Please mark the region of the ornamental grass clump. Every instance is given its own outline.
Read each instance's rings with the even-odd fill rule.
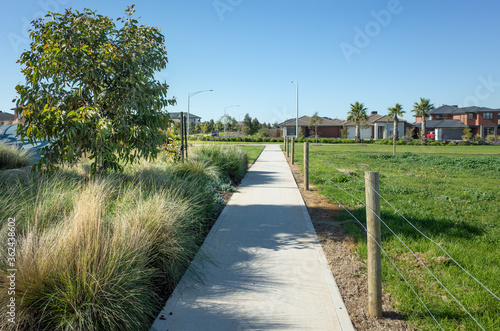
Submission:
[[[81,166],[63,169],[53,173],[36,173],[26,169],[22,171],[0,171],[0,242],[7,243],[9,218],[16,218],[16,284],[15,295],[9,295],[7,289],[10,282],[7,261],[7,245],[0,243],[0,330],[62,329],[67,330],[147,330],[163,305],[167,295],[173,290],[199,249],[221,206],[217,186],[229,175],[206,156],[202,158],[194,157],[182,164],[157,161],[130,165],[122,172],[109,172],[92,179]],[[233,151],[213,153],[233,167],[246,162],[246,155]],[[6,318],[7,304],[12,296],[16,301],[16,324],[8,323]],[[189,269],[197,278],[203,272]]]
[[[0,170],[5,169],[11,169],[24,167],[29,166],[33,163],[32,156],[33,158],[33,154],[24,149],[19,148],[16,146],[3,143],[0,143]]]
[[[41,329],[108,330],[131,330],[143,328],[151,318],[159,299],[150,280],[155,271],[150,265],[150,249],[151,234],[141,228],[125,222],[106,222],[106,203],[111,195],[113,189],[105,182],[90,182],[75,199],[73,211],[64,222],[40,232],[34,227],[19,237],[18,248],[16,252],[16,310],[17,328],[23,330]],[[2,322],[2,329],[14,329],[12,324]],[[3,314],[8,297],[1,296]],[[1,272],[0,282],[5,284],[7,274]]]
[[[233,181],[240,181],[244,176],[248,168],[248,156],[239,148],[232,146],[222,146],[211,145],[207,146],[203,146],[192,150],[192,158],[199,161],[200,159],[207,160],[212,164],[219,168],[223,176],[228,177]]]

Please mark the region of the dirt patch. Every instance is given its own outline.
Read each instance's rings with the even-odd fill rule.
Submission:
[[[321,196],[311,184],[310,191],[305,191],[303,187],[303,178],[300,168],[296,165],[291,165],[291,169],[307,207],[329,265],[340,291],[351,319],[356,330],[416,330],[412,326],[406,323],[403,318],[393,307],[393,300],[388,293],[383,292],[383,317],[379,319],[368,316],[367,303],[367,276],[365,263],[352,253],[352,249],[356,246],[355,240],[343,231],[346,222],[336,222],[336,216],[343,212],[342,207],[333,204]]]

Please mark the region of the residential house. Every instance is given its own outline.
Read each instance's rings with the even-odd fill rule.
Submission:
[[[198,116],[191,113],[189,115],[189,119],[190,125],[194,125],[199,124],[201,125],[201,117]],[[169,113],[171,119],[175,122],[179,123],[180,121],[180,112],[171,112],[173,113]],[[184,112],[184,116],[186,119],[187,122],[187,112]]]
[[[360,125],[360,139],[368,139],[372,138],[377,139],[391,139],[394,129],[394,120],[386,115],[379,115],[376,111],[372,111],[368,118],[369,119]],[[347,139],[355,139],[356,124],[352,121],[345,121],[341,124],[347,128]],[[413,127],[404,120],[399,118],[398,129],[398,135],[401,139],[406,132]]]
[[[437,130],[436,140],[451,140],[460,139],[463,134],[463,129],[467,126],[471,128],[471,132],[475,135],[479,135],[483,138],[489,135],[498,135],[500,126],[500,109],[494,109],[483,107],[459,107],[456,105],[444,105],[430,111],[429,114],[430,119],[426,121],[426,130]],[[421,129],[422,116],[416,117],[416,127]]]
[[[318,137],[339,138],[340,136],[340,131],[342,127],[342,121],[338,119],[331,119],[326,117],[322,117],[322,122],[317,124],[318,133]],[[311,118],[310,116],[303,116],[298,119],[299,132],[299,136],[310,137],[315,136],[315,130],[314,126],[310,127],[309,125]],[[281,130],[281,136],[286,137],[294,137],[296,133],[296,120],[295,117],[277,125]]]
[[[14,121],[16,117],[15,116],[15,115],[11,113],[7,113],[2,111],[0,111],[0,125],[7,124],[8,124]]]

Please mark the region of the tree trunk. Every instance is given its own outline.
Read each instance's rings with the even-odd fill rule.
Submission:
[[[393,139],[393,155],[397,154],[396,153],[396,142],[398,139],[398,130],[397,132],[398,120],[396,115],[394,118]]]
[[[355,138],[355,142],[360,142],[360,129],[358,123],[356,126]]]
[[[421,141],[425,141],[426,139],[426,120],[425,115],[426,115],[425,113],[422,117],[421,134]]]

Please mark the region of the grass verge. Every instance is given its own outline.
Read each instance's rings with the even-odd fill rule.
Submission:
[[[483,327],[488,330],[500,329],[500,302],[496,299],[456,265],[440,248],[445,249],[455,260],[496,294],[500,294],[500,285],[497,280],[500,272],[500,190],[498,179],[500,155],[478,155],[497,148],[493,146],[424,146],[406,146],[423,150],[438,148],[444,151],[453,150],[451,156],[407,153],[397,155],[374,153],[373,146],[357,146],[351,151],[341,146],[312,146],[310,153],[311,180],[332,203],[338,205],[337,199],[350,210],[353,215],[364,224],[366,212],[360,201],[364,201],[364,172],[369,170],[380,172],[380,193],[392,204],[414,225],[438,244],[434,244],[422,236],[394,210],[382,201],[381,206],[381,217],[391,230],[402,239]],[[388,228],[382,225],[382,246],[445,330],[478,329],[478,325],[403,245]],[[391,264],[383,258],[383,280],[385,290],[393,296],[400,312],[420,330],[434,330],[438,328],[435,322]],[[355,252],[362,260],[366,259],[366,234],[346,211],[336,220],[346,222],[343,229],[356,240]],[[297,159],[300,164],[303,156],[301,145],[297,150]]]

